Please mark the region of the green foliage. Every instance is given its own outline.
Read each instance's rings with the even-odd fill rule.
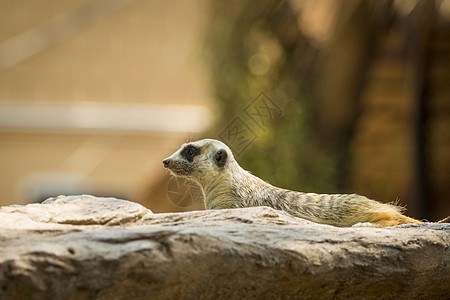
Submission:
[[[314,49],[308,45],[298,28],[296,19],[287,3],[276,1],[262,1],[257,3],[249,1],[233,1],[224,3],[217,1],[212,6],[214,16],[207,40],[207,45],[212,81],[217,102],[218,122],[210,135],[215,136],[236,117],[243,115],[244,108],[263,90],[283,110],[283,115],[272,120],[271,124],[259,131],[251,121],[247,120],[257,134],[256,140],[237,159],[242,166],[254,174],[275,185],[295,190],[325,192],[338,192],[341,173],[338,167],[339,157],[322,149],[320,141],[314,138],[313,121],[313,107],[310,87],[313,78],[309,58]]]

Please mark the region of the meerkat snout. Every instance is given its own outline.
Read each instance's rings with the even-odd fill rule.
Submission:
[[[170,163],[170,159],[167,158],[163,160],[163,164],[165,168],[169,168],[168,167]]]

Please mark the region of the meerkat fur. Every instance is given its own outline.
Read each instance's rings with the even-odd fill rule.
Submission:
[[[398,205],[381,203],[356,194],[319,194],[298,192],[276,187],[253,175],[239,166],[234,157],[229,147],[220,141],[211,139],[205,139],[194,142],[183,144],[179,150],[163,161],[165,167],[169,169],[174,175],[191,179],[197,182],[203,190],[205,209],[223,209],[262,206],[268,206],[278,210],[282,210],[294,216],[309,220],[317,223],[326,224],[342,227],[355,226],[362,226],[383,227],[409,223],[422,223],[417,220],[403,215],[404,208]]]

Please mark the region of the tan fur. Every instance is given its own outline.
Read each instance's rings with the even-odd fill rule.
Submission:
[[[450,216],[447,217],[437,222],[438,223],[448,223],[449,220],[450,222]]]
[[[285,211],[291,215],[319,223],[343,227],[350,226],[364,226],[383,227],[409,223],[422,223],[402,214],[403,208],[397,205],[381,203],[356,194],[320,194],[296,192],[273,186],[241,168],[235,160],[231,151],[226,145],[219,141],[210,139],[206,139],[182,145],[178,151],[164,161],[165,166],[175,175],[190,178],[199,183],[205,195],[205,209],[221,209],[260,206],[266,206]],[[190,148],[195,148],[198,153],[192,157],[187,158],[186,154]],[[224,151],[226,158],[222,160]]]

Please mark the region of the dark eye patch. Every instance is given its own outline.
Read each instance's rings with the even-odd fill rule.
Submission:
[[[194,157],[200,153],[200,149],[197,148],[193,146],[187,146],[182,150],[181,155],[182,157],[186,158],[189,162],[193,162]]]

